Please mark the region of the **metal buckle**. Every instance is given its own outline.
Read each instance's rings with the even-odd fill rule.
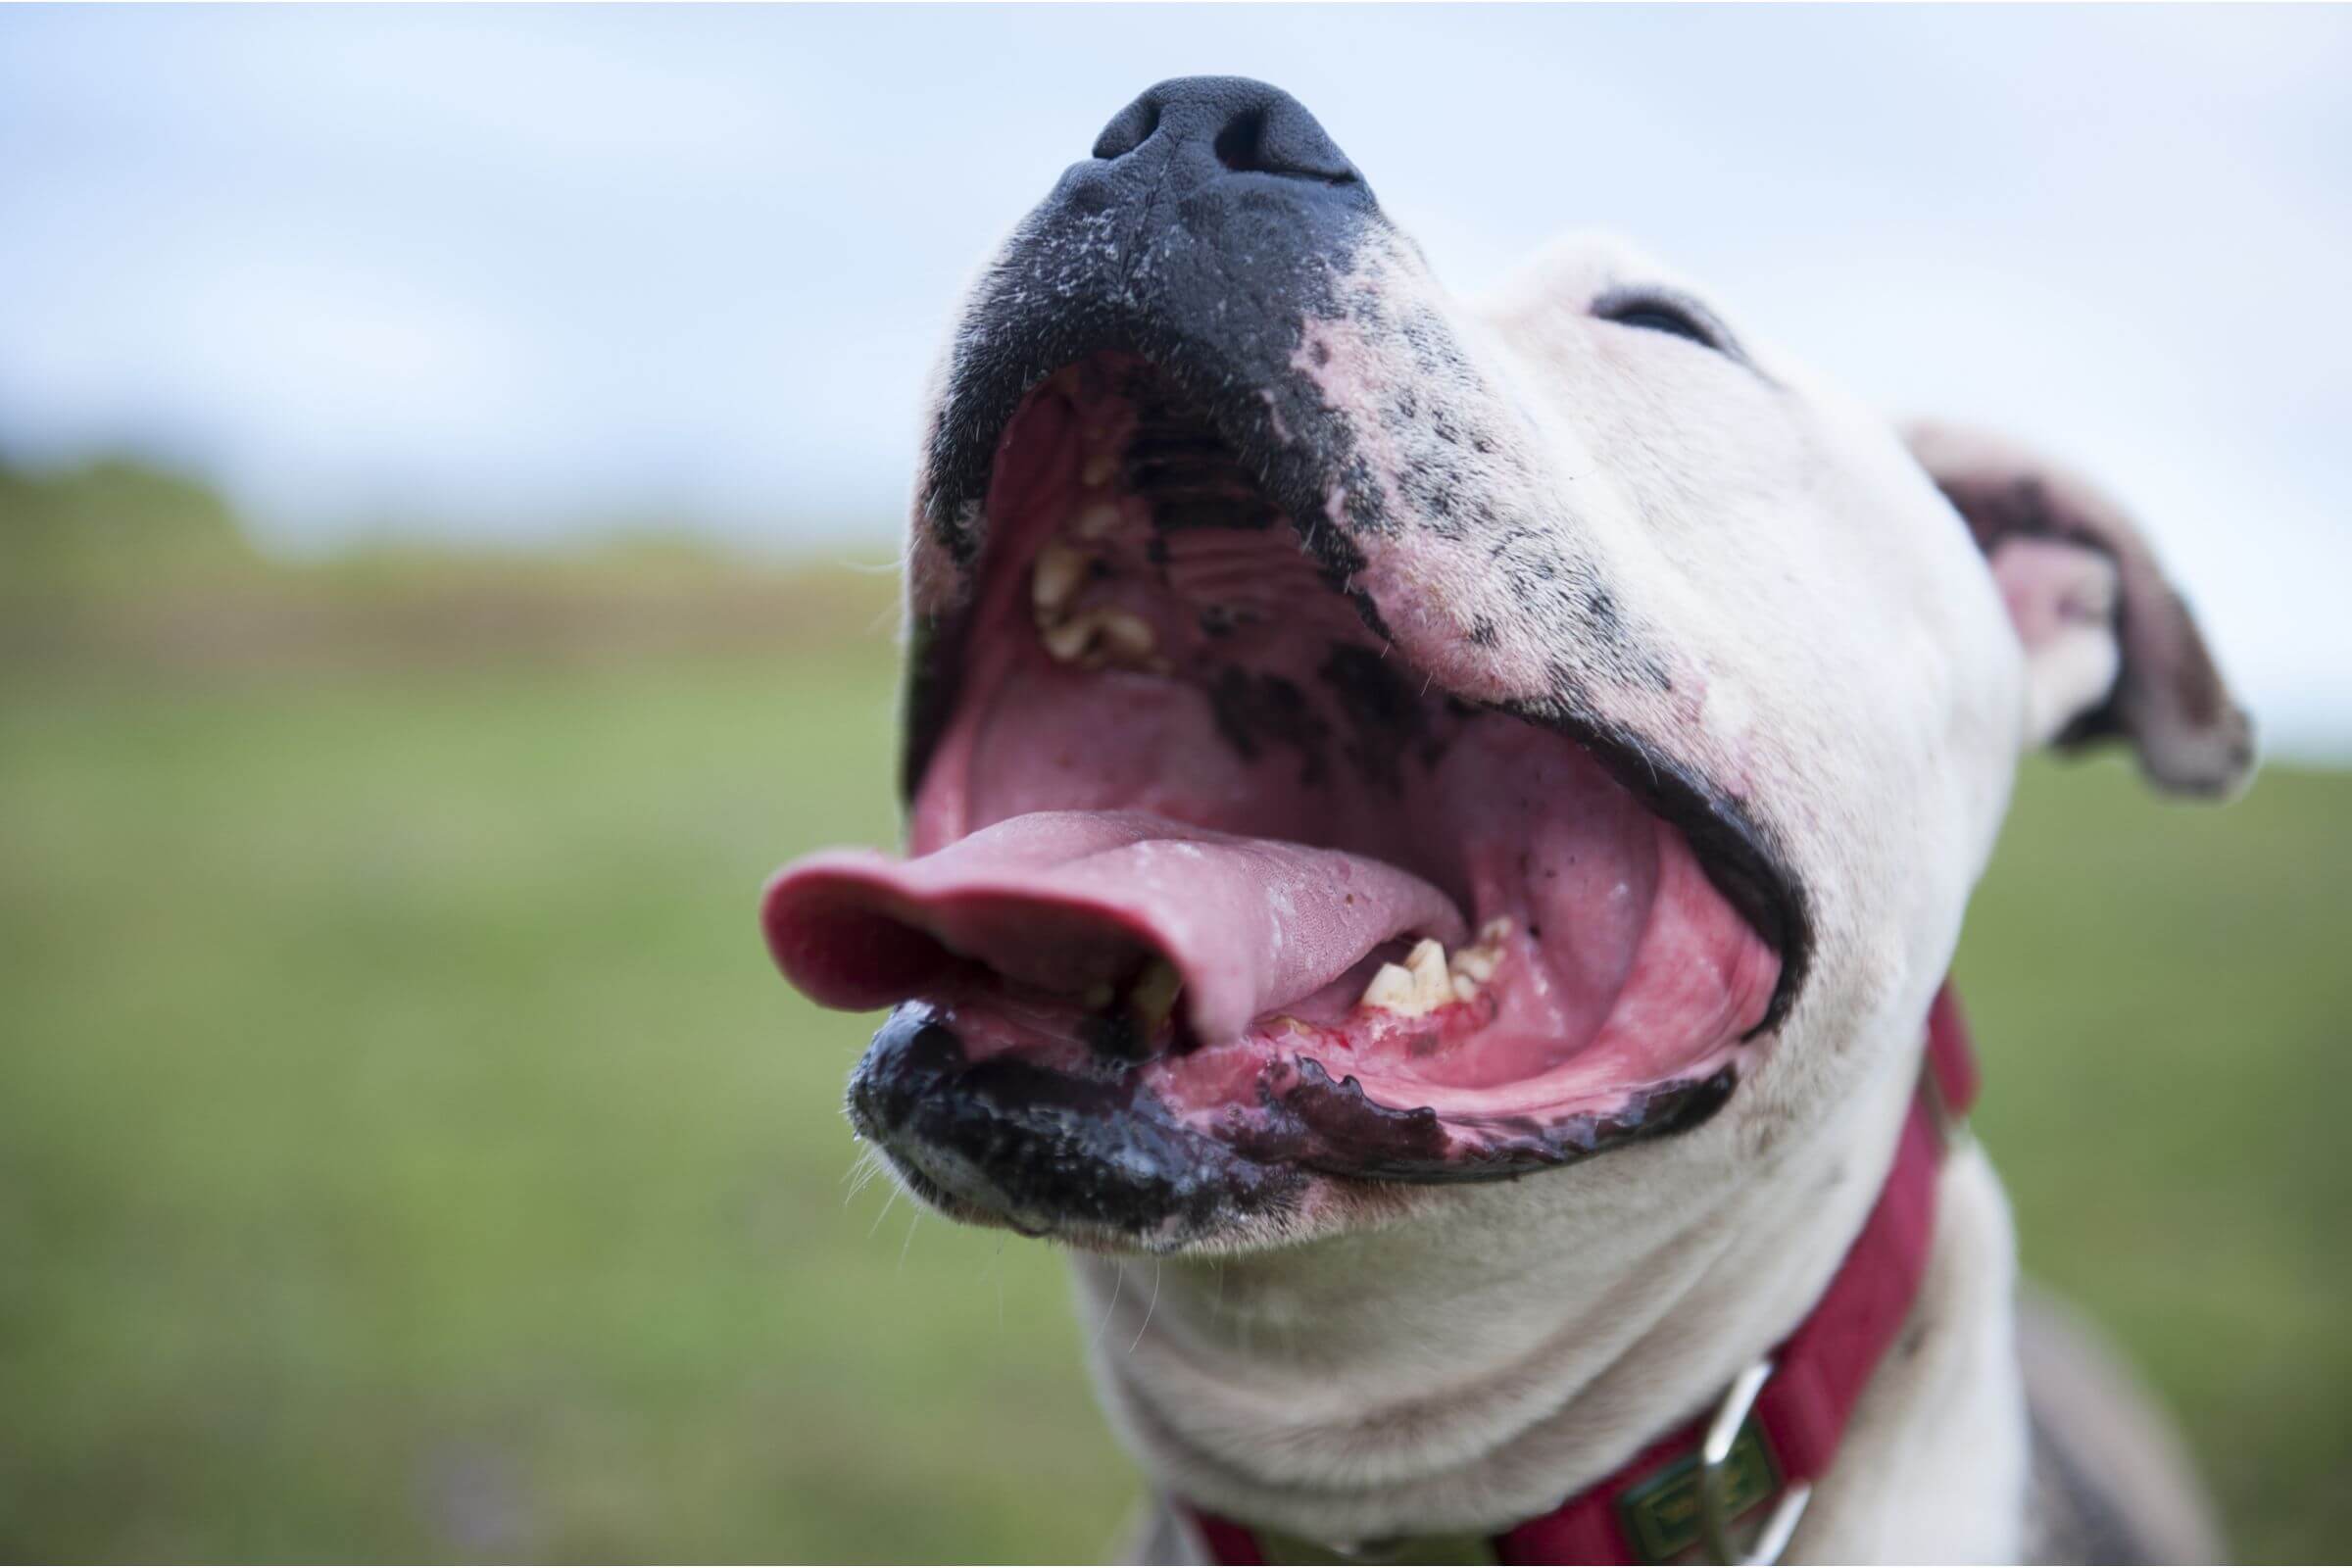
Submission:
[[[1768,1357],[1749,1365],[1733,1383],[1716,1411],[1704,1437],[1699,1459],[1698,1490],[1702,1538],[1712,1562],[1749,1568],[1776,1563],[1786,1549],[1810,1500],[1811,1483],[1788,1484],[1770,1514],[1744,1549],[1736,1548],[1731,1540],[1733,1453],[1752,1412],[1756,1397],[1776,1368]]]

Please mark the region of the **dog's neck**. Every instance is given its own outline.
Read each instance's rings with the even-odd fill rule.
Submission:
[[[1913,1086],[1907,1054],[1895,1051],[1866,1092],[1847,1099],[1837,1123],[1761,1156],[1731,1129],[1707,1140],[1715,1157],[1694,1170],[1691,1147],[1643,1168],[1639,1150],[1606,1181],[1553,1180],[1540,1208],[1525,1182],[1466,1191],[1429,1214],[1286,1250],[1210,1262],[1078,1260],[1082,1322],[1096,1325],[1094,1368],[1114,1419],[1159,1488],[1200,1505],[1321,1543],[1495,1528],[1546,1511],[1712,1400],[1740,1369],[1785,1336],[1817,1299],[1879,1191]]]

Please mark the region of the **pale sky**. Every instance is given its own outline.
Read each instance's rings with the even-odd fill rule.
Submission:
[[[884,560],[902,520],[920,383],[963,276],[1121,104],[1157,77],[1210,72],[1265,76],[1312,109],[1454,287],[1475,290],[1560,228],[1613,226],[1710,285],[1743,330],[1784,343],[1892,412],[1965,415],[2037,439],[2135,503],[2279,752],[2352,757],[2352,13],[2341,9],[59,9],[0,7],[0,451],[39,461],[127,444],[180,459],[218,479],[282,546],[310,548],[391,522],[478,537],[538,538],[643,513],[687,516],[760,544]]]

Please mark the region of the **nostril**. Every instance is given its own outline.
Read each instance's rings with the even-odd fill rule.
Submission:
[[[1157,128],[1160,116],[1158,100],[1154,94],[1147,93],[1127,107],[1104,127],[1092,150],[1092,157],[1103,160],[1117,159],[1133,151],[1151,137]]]
[[[1214,155],[1226,169],[1237,172],[1271,172],[1263,160],[1263,144],[1265,118],[1262,109],[1251,109],[1235,117],[1220,130],[1213,143]]]
[[[1236,172],[1320,181],[1335,186],[1362,186],[1360,175],[1310,114],[1292,97],[1260,82],[1229,77],[1188,77],[1159,82],[1121,109],[1101,131],[1091,151],[1095,161],[1119,164],[1133,156],[1161,168],[1184,170],[1187,181]]]
[[[1289,98],[1276,94],[1232,114],[1211,143],[1217,160],[1224,170],[1315,179],[1342,186],[1358,181],[1356,172],[1310,115]]]

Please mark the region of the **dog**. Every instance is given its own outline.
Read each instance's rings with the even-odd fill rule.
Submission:
[[[1611,238],[1570,237],[1476,307],[1451,298],[1309,112],[1269,85],[1205,76],[1160,82],[1120,112],[978,275],[936,375],[911,528],[904,771],[909,858],[827,851],[780,871],[763,902],[764,935],[788,978],[828,1006],[894,1009],[852,1077],[848,1114],[906,1188],[942,1214],[1062,1244],[1099,1335],[1093,1376],[1154,1498],[1136,1551],[1151,1560],[1635,1560],[1711,1554],[1833,1561],[2188,1560],[2217,1550],[2196,1488],[2159,1420],[2089,1334],[2017,1298],[2013,1238],[1997,1179],[1957,1121],[1958,1015],[1937,995],[2025,750],[2122,742],[2159,789],[2223,798],[2253,766],[2251,727],[2131,517],[2093,486],[2006,438],[1938,424],[1898,429],[1736,326],[1700,290]]]

